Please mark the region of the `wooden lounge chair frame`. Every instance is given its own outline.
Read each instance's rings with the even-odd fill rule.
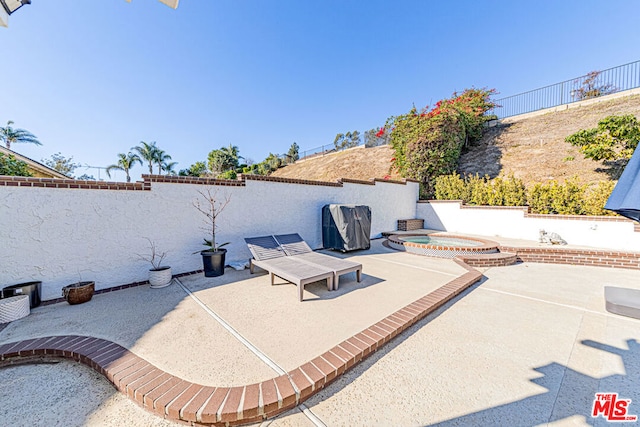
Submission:
[[[303,301],[304,285],[325,279],[326,281],[328,290],[333,290],[334,270],[318,265],[311,265],[292,258],[287,256],[277,243],[272,235],[252,238],[244,238],[254,258],[250,262],[250,272],[254,273],[254,265],[269,272],[272,286],[274,283],[274,276],[277,276],[289,282],[297,285],[299,297],[299,301]]]
[[[350,272],[356,272],[356,276],[357,282],[361,282],[362,264],[347,260],[315,252],[310,247],[296,232],[292,234],[276,235],[274,237],[280,248],[284,251],[287,256],[301,261],[310,265],[315,265],[325,267],[334,271],[333,289],[337,291],[339,284],[339,277]]]

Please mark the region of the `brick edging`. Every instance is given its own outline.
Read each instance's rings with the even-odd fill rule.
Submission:
[[[499,248],[500,252],[507,252],[515,254],[518,260],[524,262],[564,264],[576,265],[631,269],[640,270],[640,252],[633,252],[593,249],[587,249],[565,248],[556,246],[547,248],[529,247],[517,247],[502,245]]]
[[[149,280],[145,280],[112,287],[109,287],[93,291],[95,295],[112,292],[149,284]],[[65,302],[65,298],[62,297],[49,300],[42,301],[41,304],[43,306],[55,304]],[[192,271],[180,273],[172,275],[172,278],[178,278],[189,275],[202,273],[204,270],[201,269]]]
[[[0,367],[15,364],[30,363],[49,358],[68,358],[88,366],[103,375],[119,390],[144,408],[162,417],[191,424],[216,425],[235,425],[256,422],[275,416],[292,408],[303,402],[414,324],[439,308],[482,278],[482,274],[457,258],[456,263],[462,266],[467,272],[342,342],[317,357],[284,375],[250,385],[230,387],[212,387],[195,384],[172,375],[160,369],[118,344],[107,340],[86,336],[52,336],[32,339],[0,345]]]

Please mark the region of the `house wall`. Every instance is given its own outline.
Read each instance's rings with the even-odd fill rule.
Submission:
[[[174,274],[202,269],[201,256],[192,254],[204,248],[201,244],[205,235],[203,217],[193,206],[199,191],[208,188],[216,190],[221,197],[230,196],[230,202],[218,219],[218,242],[231,242],[227,247],[227,262],[248,260],[251,256],[242,238],[253,236],[298,232],[314,249],[321,246],[321,207],[330,203],[361,204],[370,206],[372,213],[372,236],[395,229],[397,220],[415,217],[418,186],[416,182],[346,180],[334,183],[248,176],[236,181],[173,177],[143,176],[144,182],[129,184],[0,176],[0,287],[35,280],[42,281],[42,298],[46,300],[61,297],[61,287],[82,280],[95,280],[97,290],[147,280],[149,265],[136,256],[148,252],[148,238],[154,241],[160,250],[169,252],[164,264],[171,266]]]
[[[631,221],[620,217],[552,215],[529,214],[527,207],[503,207],[467,206],[458,201],[421,201],[417,204],[416,217],[425,219],[425,228],[488,236],[497,236],[538,241],[540,229],[557,233],[570,244],[620,250],[640,251],[640,232],[634,231],[639,228]]]

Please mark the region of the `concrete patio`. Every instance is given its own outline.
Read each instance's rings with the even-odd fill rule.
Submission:
[[[436,312],[423,319],[295,409],[276,418],[271,425],[313,425],[311,418],[328,425],[536,425],[540,424],[567,425],[604,423],[604,419],[591,419],[590,413],[595,391],[610,391],[632,401],[629,414],[639,414],[640,391],[637,386],[640,361],[640,321],[609,314],[604,309],[603,291],[605,284],[640,289],[640,271],[560,265],[521,263],[513,266],[485,269],[483,280]],[[240,385],[272,378],[277,374],[260,356],[286,371],[296,368],[340,342],[466,272],[455,262],[392,251],[375,240],[370,251],[356,252],[349,258],[363,263],[363,282],[355,283],[355,274],[344,276],[338,291],[328,292],[322,282],[305,287],[305,302],[297,302],[295,286],[284,283],[271,287],[267,275],[229,270],[222,278],[186,277],[168,288],[156,290],[143,286],[95,296],[90,303],[71,307],[65,303],[36,308],[29,317],[12,323],[0,332],[0,344],[42,336],[72,334],[93,336],[116,342],[165,371],[195,383],[216,386]],[[56,364],[21,366],[0,369],[0,389],[5,399],[0,415],[9,424],[144,425],[172,425],[168,421],[147,412],[115,390],[104,377],[78,364],[66,361]],[[35,396],[27,414],[21,407],[24,396]],[[309,407],[311,415],[300,412]],[[207,309],[224,321],[219,322]]]

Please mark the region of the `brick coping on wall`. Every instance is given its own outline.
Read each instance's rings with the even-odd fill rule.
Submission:
[[[150,191],[153,183],[163,183],[209,185],[242,187],[246,185],[246,181],[261,181],[292,184],[337,187],[343,187],[344,183],[368,185],[374,185],[378,182],[406,185],[407,182],[419,182],[411,179],[393,180],[374,178],[367,181],[342,178],[333,182],[274,177],[268,176],[239,174],[237,180],[229,180],[209,178],[153,175],[142,174],[143,181],[129,183],[66,179],[7,176],[0,176],[0,187],[25,187],[71,189],[112,190],[141,191]]]
[[[60,357],[74,360],[90,367],[103,375],[119,390],[146,409],[168,419],[195,425],[235,425],[261,421],[287,411],[303,402],[414,324],[439,308],[447,302],[481,279],[481,273],[465,264],[461,259],[454,261],[466,269],[465,273],[430,293],[388,316],[301,366],[283,375],[258,383],[243,386],[227,387],[211,387],[195,384],[174,376],[158,368],[116,343],[107,340],[85,336],[52,336],[32,339],[0,345],[0,366],[37,362],[44,359]]]

